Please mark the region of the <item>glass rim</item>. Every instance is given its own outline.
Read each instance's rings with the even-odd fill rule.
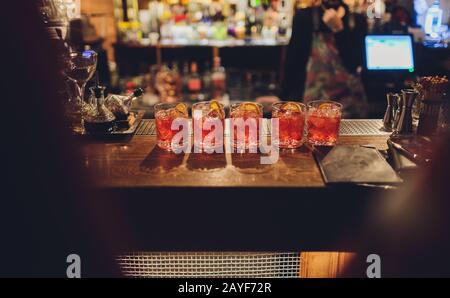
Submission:
[[[162,102],[154,105],[154,110],[164,110],[169,109],[175,107],[179,104],[184,104],[188,110],[188,106],[184,103],[180,102],[172,103]],[[163,107],[165,106],[166,108]]]
[[[304,103],[292,101],[279,101],[277,102],[276,102],[272,104],[272,108],[275,109],[279,110],[280,109],[279,105],[282,105],[287,103],[291,103],[298,104],[302,109],[306,109],[307,106]]]
[[[197,109],[199,106],[208,105],[212,102],[214,101],[212,100],[210,101],[204,101],[195,103],[192,105],[192,109]],[[221,103],[217,101],[214,102],[217,102],[223,110],[224,108],[225,110],[225,108],[224,104]]]
[[[237,107],[241,106],[243,104],[248,104],[246,103],[254,104],[258,105],[262,110],[264,108],[262,104],[256,102],[248,101],[243,101],[241,102],[237,102],[230,105],[230,107],[231,109]]]
[[[332,104],[336,106],[340,109],[344,108],[342,107],[344,106],[340,103],[336,101],[330,100],[313,100],[315,101],[308,102],[307,107],[310,108],[315,108],[314,105],[328,103]]]
[[[79,56],[83,56],[84,53],[88,52],[94,56],[95,57],[99,56],[98,55],[98,53],[96,51],[92,50],[86,50],[82,51],[71,51],[67,54],[70,56],[74,55],[75,57],[75,55]]]

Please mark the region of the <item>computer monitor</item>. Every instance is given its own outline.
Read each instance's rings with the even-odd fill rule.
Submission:
[[[414,60],[413,39],[411,35],[367,35],[365,38],[365,59],[366,69],[370,71],[410,72],[414,72],[415,66]]]

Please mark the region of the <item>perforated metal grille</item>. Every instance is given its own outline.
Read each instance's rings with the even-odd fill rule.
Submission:
[[[145,119],[143,120],[142,120],[137,129],[135,133],[135,135],[156,135],[155,124],[155,123],[153,119]]]
[[[146,119],[142,120],[139,126],[136,131],[135,135],[156,135],[156,127],[154,119]],[[265,124],[265,130],[263,130],[264,134],[266,134],[270,133],[270,121],[267,120],[269,119],[263,119],[263,120]],[[229,136],[229,131],[230,123],[229,119],[225,119],[225,125],[224,134],[225,136]],[[192,124],[193,123],[189,122],[189,130],[191,135],[193,132],[192,128]]]
[[[350,120],[344,119],[341,122],[340,131],[340,135],[347,136],[379,136],[388,135],[391,134],[380,129],[383,127],[383,121],[379,119],[354,119]]]
[[[340,131],[340,135],[347,136],[379,136],[388,135],[391,133],[382,131],[381,128],[383,125],[382,120],[378,119],[343,119],[341,123]],[[155,124],[153,119],[144,119],[141,123],[136,131],[135,135],[156,135]],[[227,119],[225,124],[225,135],[229,135],[229,119]],[[268,135],[270,132],[270,121],[266,121],[266,131]]]
[[[191,252],[187,253],[171,252],[142,252],[124,255],[117,257],[117,261],[124,275],[128,277],[171,278],[182,277],[205,278],[298,278],[300,271],[300,253],[292,253],[234,252]]]

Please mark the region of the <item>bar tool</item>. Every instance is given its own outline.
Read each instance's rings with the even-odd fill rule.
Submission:
[[[383,120],[383,129],[388,132],[392,131],[394,124],[395,117],[396,111],[396,106],[398,101],[396,97],[398,97],[398,95],[394,93],[389,93],[386,95],[387,101],[387,106],[385,114]]]
[[[397,133],[397,128],[401,113],[402,113],[403,107],[403,100],[402,96],[399,95],[401,94],[396,93],[396,95],[394,98],[396,102],[396,106],[394,112],[394,116],[393,129],[394,133]]]
[[[413,133],[412,116],[412,107],[416,99],[419,95],[419,92],[413,89],[404,89],[401,91],[402,95],[402,109],[395,131],[396,134],[405,135]]]

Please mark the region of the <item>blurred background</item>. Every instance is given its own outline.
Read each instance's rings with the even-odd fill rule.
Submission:
[[[232,101],[253,100],[261,102],[281,100],[283,84],[285,78],[286,54],[292,31],[292,22],[295,11],[313,5],[314,0],[86,0],[43,0],[42,5],[43,14],[52,15],[48,7],[65,8],[68,12],[57,15],[59,20],[64,19],[63,23],[48,21],[49,26],[60,26],[65,45],[79,50],[89,48],[99,53],[98,67],[100,82],[107,87],[107,92],[126,94],[138,87],[145,88],[145,94],[134,104],[136,108],[147,110],[151,117],[153,105],[158,102],[188,101],[192,102],[217,98],[227,105]],[[407,74],[391,74],[365,71],[362,65],[357,71],[362,80],[369,103],[365,115],[369,118],[382,118],[385,108],[385,93],[396,92],[418,77],[426,75],[448,75],[450,70],[450,52],[447,45],[449,37],[448,30],[450,2],[429,0],[345,0],[351,16],[358,15],[367,20],[367,34],[411,34],[414,38],[415,69]],[[433,7],[440,10],[439,26],[430,27],[426,23],[427,14],[433,14]]]

